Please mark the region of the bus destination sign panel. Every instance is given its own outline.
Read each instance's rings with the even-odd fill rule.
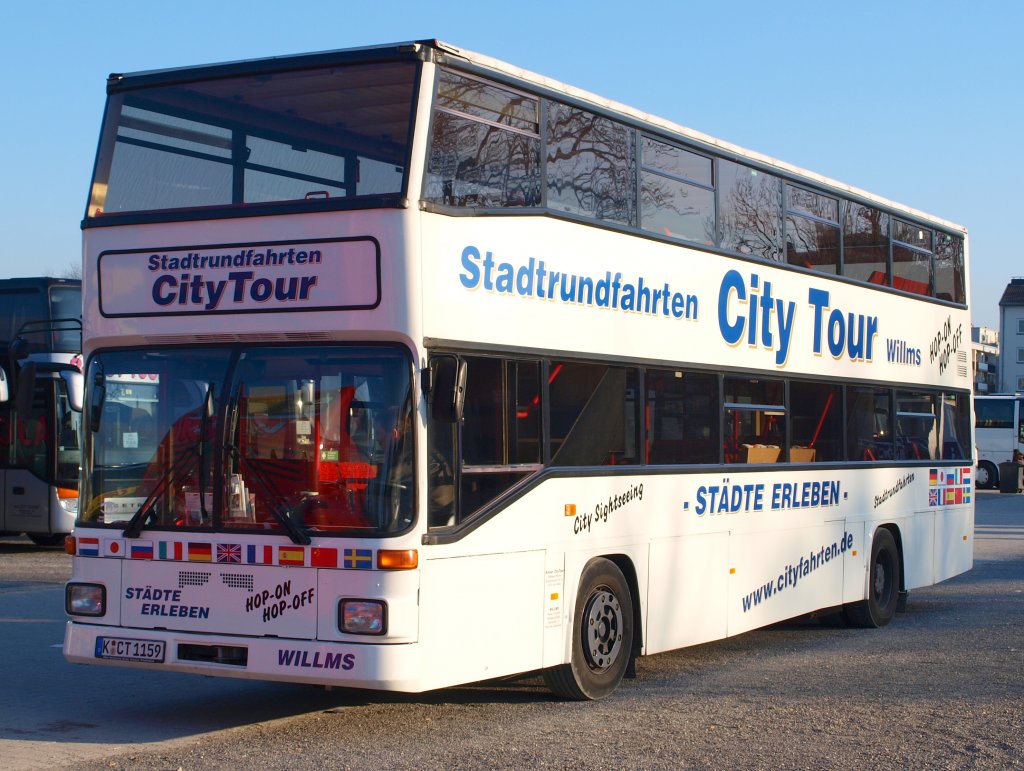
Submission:
[[[143,316],[373,309],[380,303],[380,243],[370,236],[312,241],[289,241],[105,251],[98,258],[99,307],[102,315],[109,318]]]

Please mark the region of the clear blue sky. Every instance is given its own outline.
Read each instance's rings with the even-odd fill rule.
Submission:
[[[175,0],[171,2],[86,3],[60,1],[7,3],[2,15],[6,35],[0,53],[4,114],[0,124],[2,163],[0,277],[63,273],[80,260],[80,229],[108,74],[432,38],[484,53],[967,226],[970,232],[974,323],[997,327],[999,298],[1010,276],[1024,275],[1024,252],[1013,235],[1021,219],[1024,128],[1024,2],[1013,0],[864,0],[834,3],[739,0],[724,3],[658,0],[646,2],[515,0],[509,3],[335,0]]]

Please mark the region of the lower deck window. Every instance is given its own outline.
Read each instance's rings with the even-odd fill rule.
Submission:
[[[473,516],[542,469],[556,467],[670,466],[686,465],[865,462],[960,460],[970,458],[970,394],[838,384],[834,383],[591,362],[473,355],[460,357],[467,366],[464,418],[457,425],[431,418],[428,427],[429,526],[448,527]]]

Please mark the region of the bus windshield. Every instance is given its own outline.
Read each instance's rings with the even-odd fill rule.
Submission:
[[[344,65],[303,71],[267,72],[208,80],[157,85],[114,94],[109,99],[87,216],[207,207],[245,206],[248,215],[255,204],[298,202],[304,207],[331,207],[338,198],[398,195],[404,188],[416,71],[412,61]]]
[[[150,529],[247,530],[376,536],[400,532],[413,523],[410,360],[399,348],[339,346],[310,348],[217,348],[100,352],[89,364],[85,480],[80,522],[126,528],[134,521]]]

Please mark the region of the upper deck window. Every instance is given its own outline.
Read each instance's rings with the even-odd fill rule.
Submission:
[[[416,71],[414,63],[354,64],[314,70],[239,76],[137,89],[111,96],[87,216],[92,217],[121,213],[305,201],[401,194],[404,184]]]
[[[834,274],[839,274],[839,249],[838,200],[792,185],[786,185],[787,210],[786,221],[786,245],[787,261],[792,264]]]
[[[889,213],[803,181],[732,159],[699,142],[654,135],[657,126],[636,126],[588,108],[527,92],[531,85],[516,86],[489,81],[479,75],[440,69],[435,94],[423,195],[428,210],[458,208],[513,214],[529,207],[633,232],[638,228],[660,239],[688,242],[712,251],[790,265],[959,304],[965,303],[965,238],[895,218]]]
[[[640,194],[641,228],[668,236],[710,245],[714,245],[714,227],[715,219],[712,159],[645,136],[641,140],[641,189]]]
[[[424,197],[428,201],[448,205],[482,207],[522,207],[540,205],[540,170],[539,99],[445,70],[439,75]]]
[[[779,178],[750,167],[724,160],[718,162],[719,218],[719,243],[723,249],[775,261],[782,261],[781,231],[782,227],[782,192]]]
[[[634,132],[619,123],[590,112],[554,102],[547,102],[547,203],[552,209],[625,225],[636,225],[636,205]]]
[[[894,219],[893,226],[892,270],[892,286],[916,294],[927,295],[931,293],[932,277],[932,231],[914,224]]]

